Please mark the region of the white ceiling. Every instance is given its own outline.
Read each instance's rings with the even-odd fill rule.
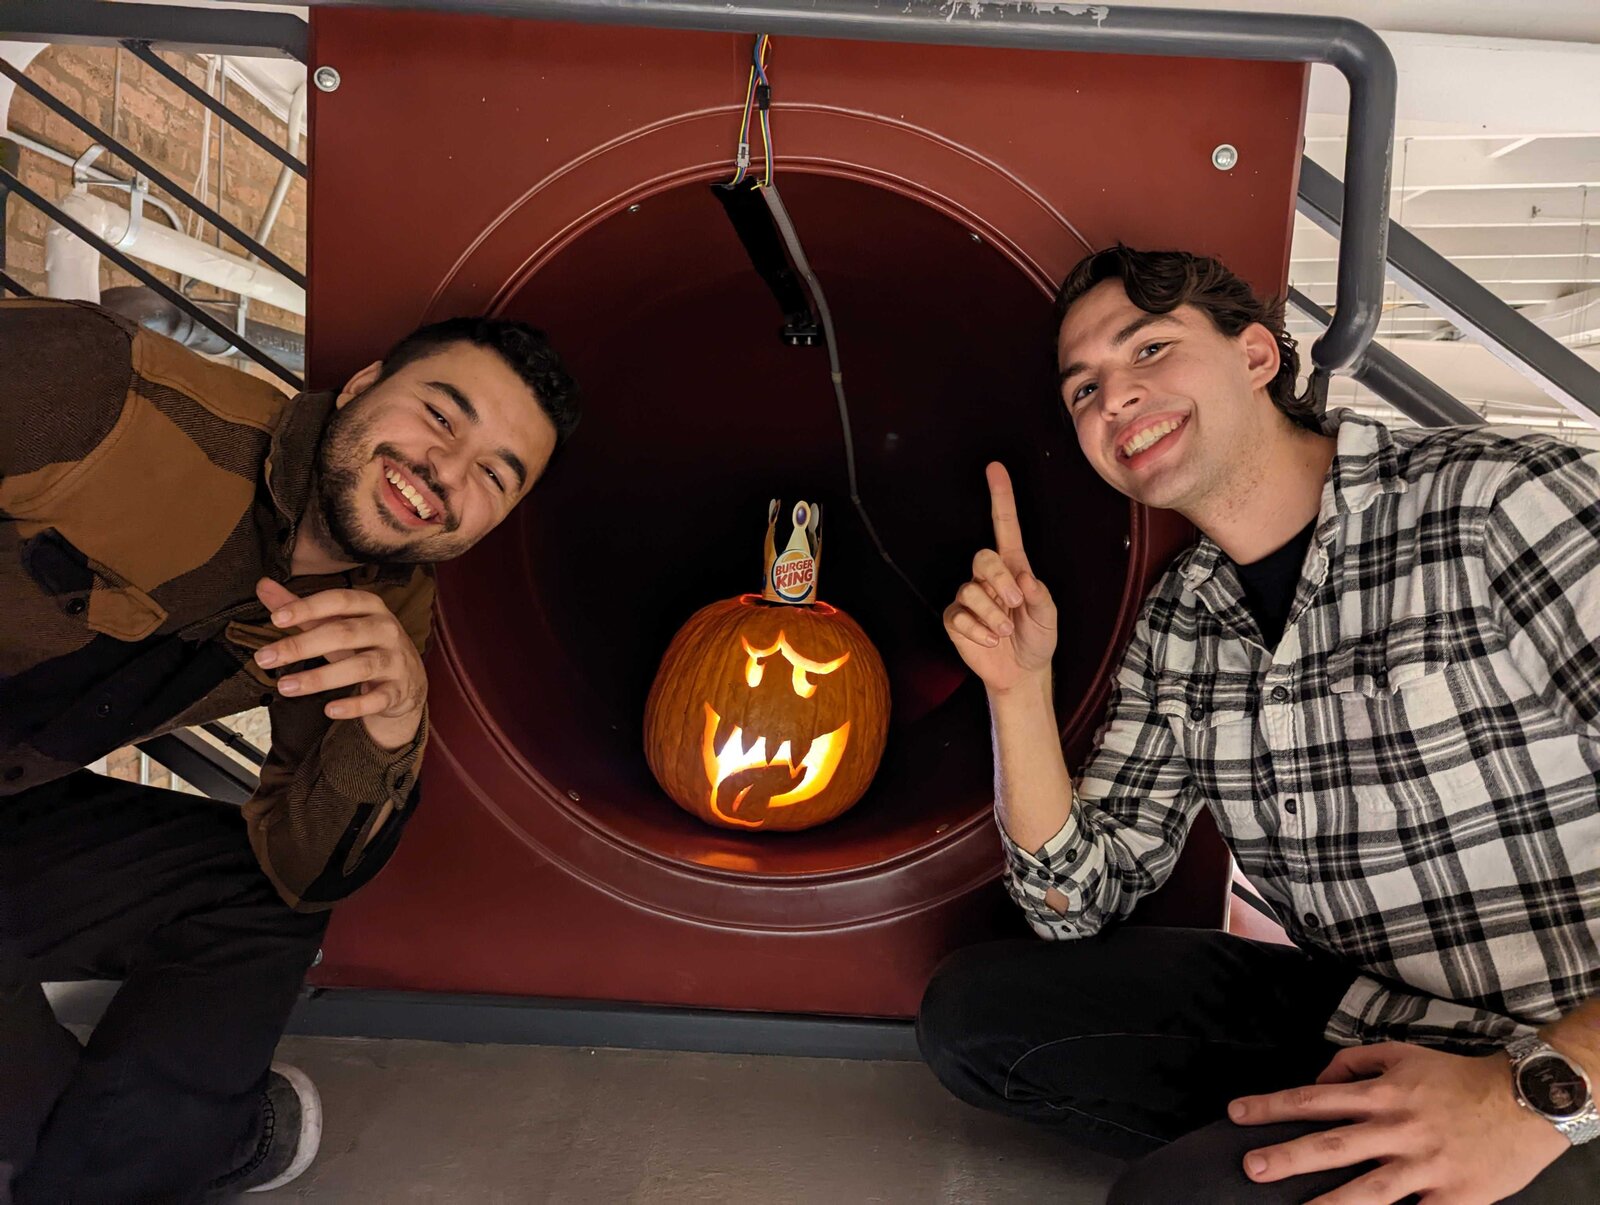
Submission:
[[[1396,59],[1399,83],[1390,216],[1426,243],[1591,362],[1600,365],[1600,2],[1585,0],[1552,25],[1544,6],[1530,6],[1530,30],[1548,34],[1555,27],[1590,39],[1562,41],[1382,31]],[[1600,446],[1599,434],[1408,293],[1390,284],[1379,341],[1491,419],[1569,432],[1574,439]],[[1336,70],[1315,67],[1308,102],[1305,154],[1341,178],[1348,90]],[[1325,307],[1331,306],[1338,243],[1304,218],[1296,219],[1290,283]],[[1335,384],[1334,397],[1344,404],[1387,414],[1378,399],[1346,379]],[[1291,329],[1307,342],[1322,329],[1317,324],[1291,311]],[[1453,6],[1400,4],[1399,15]],[[1472,4],[1469,17],[1481,23],[1490,6]]]
[[[1117,7],[1159,7],[1198,10],[1221,10],[1271,13],[1276,12],[1347,17],[1381,31],[1553,40],[1575,42],[1600,42],[1600,5],[1593,0],[1528,0],[1521,4],[1498,3],[1493,0],[1221,0],[1123,0]]]

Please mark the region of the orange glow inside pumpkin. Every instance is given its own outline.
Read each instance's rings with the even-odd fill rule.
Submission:
[[[709,789],[708,805],[713,813],[731,825],[750,828],[764,827],[761,820],[747,820],[735,814],[755,784],[744,786],[730,803],[720,799],[721,785],[731,777],[748,770],[782,766],[788,770],[791,779],[800,779],[794,787],[767,800],[767,809],[788,807],[815,797],[829,786],[848,745],[850,722],[814,739],[797,766],[788,740],[783,742],[769,759],[764,735],[746,749],[742,727],[735,726],[718,751],[714,743],[722,718],[710,703],[705,704],[706,721],[702,749]],[[810,699],[818,688],[809,678],[834,673],[851,659],[848,652],[828,662],[813,660],[794,650],[781,630],[773,646],[761,649],[753,648],[748,640],[741,637],[747,657],[745,680],[750,689],[758,687],[764,676],[764,661],[779,653],[791,666],[791,686],[797,696]]]

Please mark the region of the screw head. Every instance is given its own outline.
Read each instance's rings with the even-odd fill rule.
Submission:
[[[313,81],[318,89],[325,92],[334,92],[340,87],[341,79],[339,71],[332,66],[324,65],[316,69],[313,75]]]
[[[1224,143],[1216,147],[1213,151],[1211,157],[1213,164],[1218,170],[1225,171],[1231,170],[1237,163],[1239,158],[1239,153],[1236,147],[1231,144]]]
[[[631,214],[640,212],[642,207],[641,204],[636,203],[634,204],[630,204],[627,208],[627,212]]]

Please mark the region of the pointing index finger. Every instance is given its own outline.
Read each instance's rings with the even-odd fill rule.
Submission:
[[[1000,462],[992,462],[987,466],[986,474],[991,500],[991,513],[995,539],[995,549],[1010,567],[1017,561],[1023,570],[1029,568],[1022,541],[1014,493],[1008,472]]]

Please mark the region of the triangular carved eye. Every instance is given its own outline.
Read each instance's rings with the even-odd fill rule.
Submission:
[[[792,687],[797,696],[808,699],[814,695],[817,688],[808,675],[824,675],[832,673],[848,662],[851,654],[847,652],[833,660],[825,662],[810,659],[797,652],[787,641],[784,633],[780,631],[775,643],[768,648],[758,649],[751,646],[748,638],[740,637],[748,657],[745,677],[748,685],[752,690],[760,685],[764,672],[763,660],[779,652],[792,668]]]

